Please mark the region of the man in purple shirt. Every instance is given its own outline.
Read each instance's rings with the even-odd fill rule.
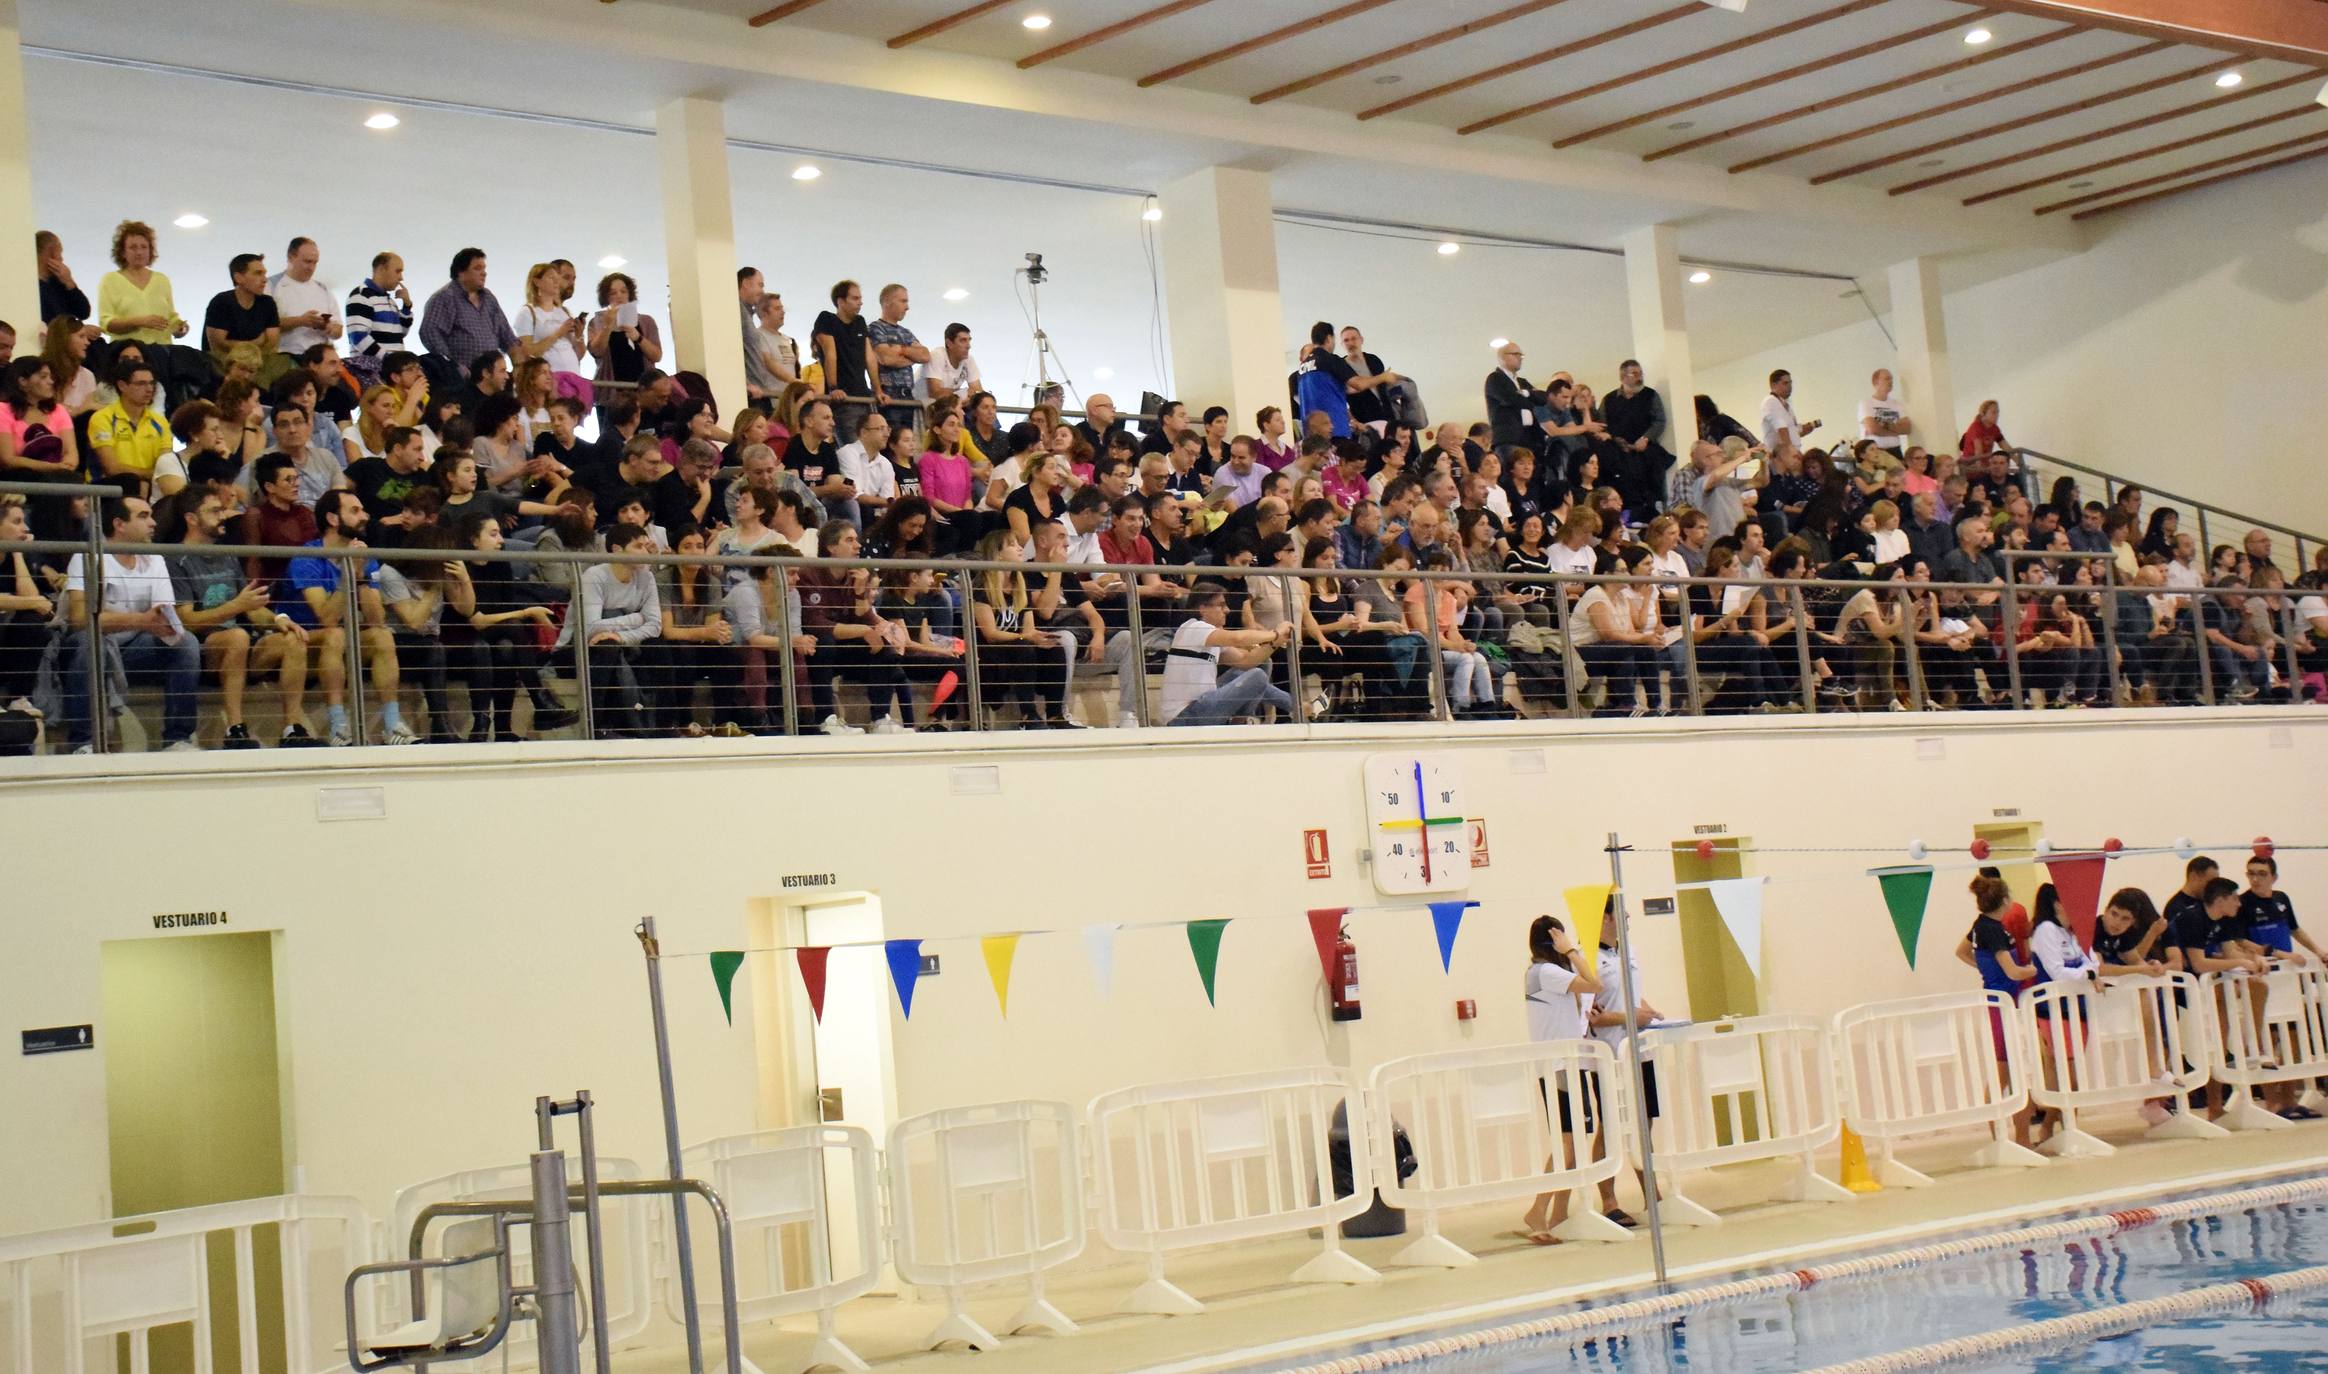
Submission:
[[[537,350],[531,345],[521,345],[495,296],[485,286],[487,263],[484,250],[472,247],[460,250],[452,259],[449,282],[430,296],[425,305],[419,334],[430,353],[448,360],[464,376],[476,358],[494,350],[533,357]]]

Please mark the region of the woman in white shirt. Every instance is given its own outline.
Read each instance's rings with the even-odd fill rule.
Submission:
[[[1633,596],[1633,589],[1593,584],[1579,598],[1569,618],[1570,641],[1590,675],[1607,683],[1607,699],[1593,714],[1604,717],[1646,714],[1646,707],[1636,702],[1636,687],[1655,691],[1658,649],[1664,640],[1657,620],[1655,587],[1643,584]],[[1620,571],[1637,575],[1647,566],[1650,555],[1645,547],[1631,544],[1620,557]]]
[[[1602,983],[1576,966],[1577,940],[1557,918],[1542,914],[1531,925],[1528,938],[1531,961],[1523,981],[1530,1041],[1538,1044],[1587,1039],[1586,1011],[1589,997],[1602,991]],[[1579,1093],[1539,1080],[1549,1106],[1557,1108],[1561,1138],[1559,1153],[1548,1161],[1547,1169],[1571,1167],[1577,1162],[1573,1136],[1579,1124],[1599,1141],[1601,1101],[1595,1087],[1588,1082]],[[1539,1194],[1528,1207],[1519,1236],[1541,1247],[1559,1243],[1554,1231],[1567,1219],[1569,1192]]]
[[[1873,534],[1875,555],[1874,561],[1880,565],[1896,563],[1909,556],[1912,550],[1909,536],[1901,527],[1901,513],[1898,505],[1889,499],[1878,499],[1868,510],[1874,526]]]
[[[520,338],[536,342],[555,339],[539,356],[549,361],[553,371],[580,375],[579,341],[582,329],[561,303],[561,293],[567,288],[563,273],[552,264],[535,264],[526,276],[525,303],[512,315],[512,327]]]

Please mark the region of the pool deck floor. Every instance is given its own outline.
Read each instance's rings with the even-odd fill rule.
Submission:
[[[1316,1239],[1289,1237],[1184,1252],[1167,1258],[1168,1278],[1205,1305],[1193,1316],[1117,1315],[1116,1304],[1142,1279],[1141,1260],[1108,1250],[1095,1237],[1082,1261],[1050,1277],[1047,1296],[1083,1329],[1075,1337],[1007,1336],[989,1351],[922,1350],[921,1341],[945,1313],[942,1297],[867,1295],[840,1308],[838,1336],[883,1374],[976,1370],[980,1374],[1095,1374],[1100,1371],[1212,1374],[1450,1326],[1492,1322],[1606,1293],[1645,1289],[1651,1278],[1650,1243],[1532,1245],[1513,1234],[1525,1202],[1445,1213],[1441,1229],[1481,1262],[1461,1269],[1389,1268],[1388,1261],[1421,1228],[1410,1217],[1410,1236],[1348,1242],[1350,1251],[1382,1272],[1383,1282],[1353,1286],[1292,1284],[1287,1276],[1320,1250]],[[1981,1136],[1959,1135],[1911,1143],[1898,1157],[1935,1178],[1927,1189],[1889,1188],[1845,1202],[1769,1203],[1789,1171],[1784,1164],[1759,1163],[1690,1175],[1688,1195],[1723,1215],[1721,1226],[1666,1229],[1667,1266],[1676,1288],[1694,1286],[1739,1270],[1801,1264],[1848,1252],[1903,1247],[1946,1233],[2006,1229],[2070,1209],[2090,1212],[2193,1189],[2221,1190],[2328,1169],[2328,1120],[2210,1140],[2145,1141],[2138,1118],[2127,1115],[2081,1124],[2121,1148],[2110,1157],[2051,1162],[2039,1168],[1963,1168]],[[797,1318],[745,1328],[744,1353],[765,1374],[799,1370],[813,1339],[813,1320]],[[672,1374],[688,1367],[674,1326],[651,1329],[645,1346],[617,1352],[618,1370]],[[992,1328],[1020,1308],[1023,1284],[973,1290],[969,1313]],[[725,1369],[714,1326],[706,1328],[705,1369]],[[1636,1186],[1620,1182],[1619,1204],[1642,1215]]]

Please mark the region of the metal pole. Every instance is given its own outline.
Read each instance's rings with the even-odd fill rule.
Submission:
[[[1652,1124],[1648,1115],[1646,1082],[1639,1046],[1640,1027],[1636,991],[1632,982],[1629,930],[1621,871],[1622,846],[1617,832],[1608,832],[1607,843],[1612,879],[1611,901],[1618,942],[1620,992],[1625,1014],[1625,1054],[1630,1076],[1636,1129],[1641,1149],[1644,1199],[1648,1220],[1656,1282],[1662,1290],[1668,1283],[1655,1170]]]
[[[343,555],[340,568],[341,590],[345,600],[342,623],[346,672],[344,703],[349,717],[352,743],[359,746],[367,742],[366,709],[363,690],[363,671],[364,667],[360,564],[355,553]]]
[[[791,641],[795,632],[791,614],[791,586],[789,565],[779,565],[773,575],[777,585],[776,615],[778,636],[783,642],[778,657],[778,676],[781,699],[781,714],[785,735],[798,735],[800,724],[797,697],[797,674]]]
[[[2100,561],[2102,577],[2101,591],[2105,673],[2110,705],[2119,705],[2122,680],[2119,662],[2119,647],[2116,626],[2119,592],[2117,588],[2114,558]]]
[[[2022,692],[2022,677],[2017,640],[2020,622],[2019,603],[2015,578],[2017,569],[2009,556],[2005,561],[2006,577],[2003,592],[2003,638],[2006,655],[2010,708],[2017,710],[2027,705]]]
[[[683,1179],[682,1156],[675,1099],[655,918],[647,915],[635,929],[644,955],[650,1000],[670,1181],[676,1186]],[[673,1217],[682,1307],[691,1374],[702,1374],[702,1346],[688,1214],[684,1201],[674,1194]]]
[[[1686,709],[1678,714],[1693,716],[1701,715],[1701,676],[1694,635],[1693,618],[1688,599],[1688,588],[1684,588],[1680,603],[1680,643],[1683,647],[1684,675],[1683,687],[1687,697]]]
[[[1145,663],[1144,624],[1136,577],[1127,588],[1127,624],[1131,642],[1129,653],[1121,671],[1130,675],[1136,724],[1143,727],[1148,723],[1150,706]]]
[[[1307,583],[1296,575],[1280,575],[1279,581],[1292,631],[1287,647],[1287,682],[1293,705],[1293,720],[1299,726],[1308,724],[1308,709],[1302,671],[1301,656],[1303,610],[1306,605]]]
[[[545,1374],[579,1374],[580,1367],[565,1162],[562,1152],[547,1148],[532,1155],[533,1210],[531,1215],[533,1290],[536,1313],[538,1368]]]
[[[1789,587],[1787,591],[1792,615],[1801,700],[1806,712],[1816,712],[1816,680],[1810,650],[1807,608],[1799,587]]]
[[[2188,598],[2195,642],[2202,703],[2209,706],[2217,704],[2211,657],[2211,646],[2206,637],[2204,606],[2205,588],[2190,590]]]
[[[1425,579],[1423,584],[1425,592],[1424,604],[1428,634],[1427,656],[1433,690],[1437,699],[1437,718],[1443,722],[1452,722],[1452,705],[1440,643],[1441,629],[1437,606],[1437,588],[1435,583]]]
[[[84,605],[87,615],[85,642],[87,652],[85,689],[88,693],[90,742],[93,754],[107,754],[110,719],[104,696],[105,673],[102,652],[104,639],[99,629],[104,601],[104,557],[101,502],[96,496],[85,497]]]
[[[580,1090],[574,1101],[578,1125],[583,1178],[584,1208],[587,1226],[590,1308],[593,1333],[594,1368],[597,1374],[612,1374],[609,1326],[606,1311],[606,1289],[599,1173],[593,1121],[593,1100],[588,1090]],[[674,1206],[684,1206],[684,1199],[674,1192]]]
[[[2282,608],[2283,618],[2281,637],[2285,654],[2286,683],[2292,704],[2301,704],[2303,700],[2303,674],[2299,657],[2299,644],[2304,636],[2304,627],[2296,616],[2294,599],[2290,597]]]
[[[2212,560],[2212,547],[2209,536],[2207,516],[2207,507],[2203,504],[2198,504],[2197,509],[2199,558],[2201,565],[2211,570]]]
[[[581,585],[589,569],[583,569],[583,576],[577,576],[569,606],[569,620],[575,652],[575,676],[583,740],[595,739],[593,682],[589,639],[590,630],[586,599]]]
[[[1929,704],[1929,691],[1922,667],[1917,632],[1919,617],[1918,605],[1911,588],[1904,583],[1895,587],[1901,618],[1900,632],[1905,660],[1911,707],[1919,713],[1927,709]]]
[[[1581,694],[1578,679],[1582,659],[1571,648],[1570,633],[1572,620],[1566,581],[1553,584],[1555,618],[1560,639],[1561,671],[1568,716],[1573,719],[1580,713]]]
[[[977,602],[975,585],[967,585],[964,603],[966,623],[964,627],[965,661],[968,697],[967,702],[968,726],[972,732],[985,730],[983,686],[978,649],[979,641],[975,611]],[[972,579],[991,575],[983,572],[974,572],[966,575]]]

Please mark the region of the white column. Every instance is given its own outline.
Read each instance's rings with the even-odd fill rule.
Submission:
[[[0,318],[16,328],[19,357],[39,352],[42,324],[38,305],[37,262],[32,243],[36,228],[29,168],[29,141],[17,0],[0,0]],[[94,274],[85,287],[94,300]],[[88,245],[78,245],[85,257]]]
[[[1894,264],[1888,271],[1899,365],[1896,377],[1901,403],[1913,426],[1913,440],[1934,451],[1953,450],[1962,431],[1954,403],[1937,261],[1926,256]]]
[[[1285,406],[1289,365],[1279,293],[1269,174],[1230,167],[1209,167],[1164,187],[1160,193],[1162,266],[1170,324],[1174,395],[1196,411],[1214,403],[1228,407],[1235,432],[1248,432],[1254,414],[1267,405]],[[1117,397],[1120,409],[1131,410],[1138,398]]]
[[[737,265],[723,109],[717,100],[686,96],[658,107],[656,125],[671,307],[665,372],[685,369],[700,372],[710,383],[724,415],[733,414],[747,399],[735,278]]]
[[[1652,224],[1632,231],[1623,238],[1635,357],[1642,365],[1645,383],[1665,400],[1669,426],[1659,441],[1681,461],[1686,462],[1688,450],[1697,437],[1694,415],[1695,380],[1686,322],[1683,275],[1678,257],[1676,231],[1671,224]]]

